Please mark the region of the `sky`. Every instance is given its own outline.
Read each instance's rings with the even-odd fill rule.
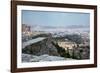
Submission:
[[[22,10],[22,24],[36,25],[47,26],[55,26],[53,27],[58,26],[60,27],[61,25],[62,27],[67,26],[77,25],[82,26],[80,25],[85,26],[89,26],[90,24],[90,14],[88,13],[83,13],[69,12],[57,12],[51,11],[53,12],[48,11],[50,12],[46,11],[41,11],[27,10]]]

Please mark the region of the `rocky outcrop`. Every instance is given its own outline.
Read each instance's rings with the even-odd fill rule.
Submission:
[[[55,46],[51,43],[52,41],[53,40],[49,37],[50,38],[47,38],[43,40],[38,42],[25,47],[25,48],[22,49],[22,52],[28,54],[36,55],[39,56],[45,54],[56,56],[60,56],[59,55]]]
[[[39,56],[26,54],[22,54],[22,62],[38,62],[51,61],[55,61],[68,60],[73,60],[75,59],[61,57],[57,56],[51,56],[47,54],[46,54]]]

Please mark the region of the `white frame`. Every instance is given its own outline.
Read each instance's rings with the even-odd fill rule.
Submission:
[[[40,6],[42,7],[38,6],[28,6],[18,5],[17,8],[17,33],[18,31],[17,35],[18,33],[17,38],[17,68],[22,68],[37,67],[43,67],[56,66],[60,66],[64,65],[62,66],[67,65],[79,65],[90,64],[94,64],[94,10],[92,9],[84,9],[70,8],[65,8],[51,7],[46,7]],[[88,60],[80,60],[66,61],[61,61],[47,62],[39,62],[25,63],[21,63],[21,10],[34,10],[49,11],[54,11],[69,12],[75,12],[86,13],[90,13],[90,49],[91,47],[90,52],[90,59]]]

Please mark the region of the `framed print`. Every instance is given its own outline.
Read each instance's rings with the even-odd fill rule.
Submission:
[[[21,1],[11,1],[11,72],[22,72],[35,71],[54,70],[65,69],[84,68],[97,67],[97,6],[91,5],[83,5],[73,4],[53,3],[41,2]]]

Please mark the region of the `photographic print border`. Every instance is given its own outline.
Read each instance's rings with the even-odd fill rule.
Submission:
[[[97,67],[97,6],[89,5],[85,5],[71,4],[56,3],[39,2],[25,1],[11,1],[11,71],[12,73],[17,72],[24,72],[33,71],[37,71],[52,70],[67,69],[84,68]],[[17,44],[17,32],[18,34],[17,30],[18,26],[17,28],[17,5],[30,6],[38,6],[51,7],[70,8],[85,9],[93,9],[94,11],[94,64],[90,64],[78,65],[72,65],[58,66],[43,67],[37,67],[23,68],[17,68],[17,47],[18,49]]]

